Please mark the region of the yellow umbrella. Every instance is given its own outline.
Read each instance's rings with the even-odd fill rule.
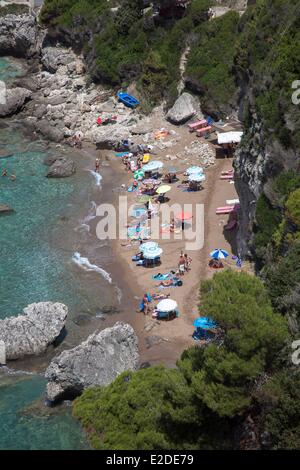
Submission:
[[[163,185],[159,187],[156,191],[157,194],[164,194],[171,190],[171,186],[165,185]]]
[[[143,159],[143,164],[147,164],[150,160],[150,154],[144,154]]]

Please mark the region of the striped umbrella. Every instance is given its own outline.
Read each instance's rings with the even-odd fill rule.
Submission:
[[[154,250],[158,247],[158,243],[151,241],[147,242],[146,242],[141,245],[140,246],[140,250],[143,251],[147,250],[149,251]]]
[[[229,254],[226,250],[220,249],[214,249],[210,254],[211,257],[215,259],[224,259],[228,257],[229,255]]]
[[[144,171],[139,169],[140,170],[135,171],[134,175],[134,179],[139,180],[137,179],[142,179],[144,176]]]
[[[143,250],[143,255],[145,259],[154,259],[160,257],[163,252],[163,251],[158,245],[156,248],[148,249],[144,251]]]

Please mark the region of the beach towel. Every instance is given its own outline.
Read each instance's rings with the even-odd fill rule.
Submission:
[[[118,152],[120,153],[115,153],[115,156],[118,157],[123,157],[129,154],[129,152]]]
[[[171,273],[166,273],[164,274],[157,274],[152,276],[152,279],[155,280],[161,281],[169,279],[172,275]]]

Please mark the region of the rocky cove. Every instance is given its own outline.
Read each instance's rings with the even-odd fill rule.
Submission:
[[[3,330],[0,336],[0,355],[6,354],[8,360],[20,358],[9,367],[46,374],[47,385],[43,382],[43,392],[52,404],[63,401],[62,409],[69,405],[64,400],[72,399],[92,385],[109,385],[121,372],[138,370],[141,362],[136,334],[130,325],[134,303],[126,284],[119,276],[113,247],[105,243],[100,245],[93,235],[96,204],[102,200],[111,200],[122,191],[123,181],[111,159],[111,150],[123,150],[121,141],[128,138],[149,145],[154,154],[159,151],[176,148],[182,137],[175,127],[170,127],[171,142],[156,141],[153,132],[153,122],[171,126],[185,123],[194,116],[202,116],[200,100],[186,90],[172,105],[164,103],[147,115],[127,108],[115,99],[117,88],[92,82],[90,60],[81,50],[79,37],[75,38],[63,29],[43,29],[32,12],[20,15],[8,15],[0,20],[0,55],[22,58],[21,73],[8,82],[5,105],[0,104],[1,128],[1,162],[13,172],[17,167],[17,186],[22,184],[28,199],[33,188],[38,187],[48,195],[43,200],[44,207],[56,202],[49,211],[48,225],[41,219],[31,240],[29,224],[25,228],[22,248],[27,237],[36,244],[33,251],[45,267],[45,272],[39,267],[30,279],[36,288],[28,295],[29,283],[22,280],[17,302],[10,308],[9,300],[17,290],[10,287],[12,276],[2,276],[4,297],[1,307],[7,318],[0,321]],[[234,157],[235,184],[242,205],[239,213],[238,252],[243,258],[255,255],[252,242],[256,224],[256,205],[262,194],[271,202],[274,197],[272,183],[275,176],[286,170],[299,171],[299,153],[291,146],[287,149],[263,124],[255,111],[254,85],[250,76],[237,75],[236,104],[232,111],[235,119],[245,117],[246,103],[249,107],[246,136]],[[209,145],[195,141],[176,153],[165,156],[165,160],[186,160],[196,154],[205,169],[215,165],[215,157]],[[8,233],[12,232],[13,217],[19,217],[21,205],[11,196],[13,192],[6,181],[0,207],[1,218]],[[101,150],[101,176],[93,173],[93,162]],[[117,115],[116,123],[101,126],[96,122],[100,114],[103,121]],[[84,145],[81,152],[73,147],[74,137],[79,135]],[[10,142],[6,134],[10,130],[19,135],[19,141]],[[162,342],[166,339],[154,335],[148,338],[150,343]],[[40,251],[38,242],[41,238],[51,250]],[[28,273],[19,253],[17,269],[22,265],[22,273]],[[37,409],[34,405],[21,411],[26,415]],[[10,339],[14,333],[16,352],[12,351]],[[28,305],[21,317],[10,317]],[[56,251],[63,267],[51,256]],[[55,205],[63,194],[64,206]],[[33,160],[35,154],[39,154],[39,167]],[[285,116],[293,129],[291,115]],[[239,2],[238,8],[245,9],[245,2]],[[52,190],[57,198],[47,199]],[[189,77],[182,77],[188,89]],[[27,157],[17,162],[16,155],[23,156]],[[25,204],[23,210],[29,211],[30,204]],[[32,184],[31,177],[40,177]],[[66,319],[66,304],[70,313]],[[46,328],[49,335],[40,333]],[[42,207],[33,205],[34,211]],[[152,329],[153,325],[148,324],[145,328]],[[23,141],[28,146],[24,152]],[[31,323],[37,323],[37,328],[33,328]],[[57,226],[53,232],[49,226]],[[120,308],[120,292],[123,296]],[[129,89],[135,90],[134,82]],[[57,306],[60,313],[56,318]],[[75,47],[70,47],[73,39]]]

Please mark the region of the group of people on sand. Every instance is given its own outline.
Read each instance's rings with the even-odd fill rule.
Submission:
[[[184,252],[182,250],[179,258],[178,267],[179,275],[183,276],[185,273],[186,272],[190,271],[191,267],[192,258],[191,258],[186,254],[182,253]]]
[[[2,177],[4,177],[8,176],[8,173],[6,169],[5,168],[2,172]],[[15,174],[11,174],[10,177],[11,181],[15,181],[16,180],[16,176]]]

